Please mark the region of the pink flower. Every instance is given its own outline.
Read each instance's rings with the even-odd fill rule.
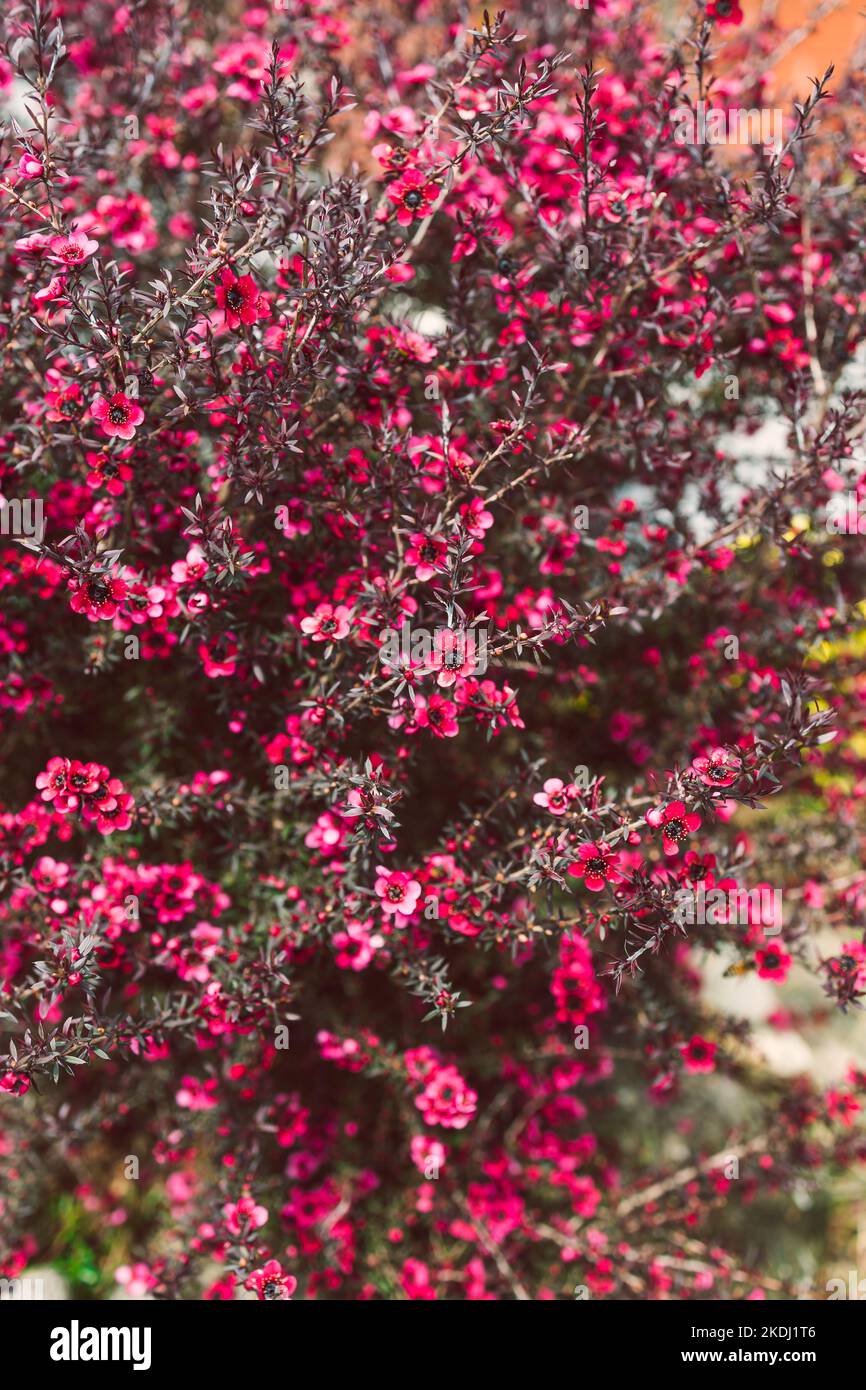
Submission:
[[[647,822],[654,828],[661,828],[663,832],[663,848],[666,855],[678,854],[680,843],[701,826],[702,818],[695,813],[688,813],[683,801],[676,801],[661,807],[653,807],[646,815]]]
[[[543,791],[535,793],[533,797],[533,802],[549,811],[552,815],[562,815],[567,811],[572,800],[579,795],[577,787],[573,784],[566,784],[557,778],[550,778],[543,783]]]
[[[476,634],[466,629],[455,630],[450,628],[441,628],[436,630],[434,638],[434,649],[428,664],[425,668],[425,674],[437,672],[437,684],[444,689],[454,685],[458,677],[464,677],[475,673],[478,659],[476,649]]]
[[[405,263],[397,262],[386,268],[384,277],[393,283],[405,283],[411,280],[415,277],[415,271],[413,267]]]
[[[321,603],[315,610],[312,616],[303,618],[300,623],[301,630],[306,634],[311,636],[314,642],[322,642],[342,639],[349,633],[351,613],[349,609],[341,605],[335,607],[328,603]]]
[[[583,842],[578,848],[578,860],[569,865],[567,871],[570,876],[583,878],[586,887],[595,892],[601,891],[607,882],[615,883],[621,881],[622,875],[618,867],[620,856],[606,842]]]
[[[256,1204],[252,1198],[243,1197],[236,1203],[226,1203],[223,1207],[226,1228],[232,1235],[239,1236],[242,1232],[247,1233],[261,1227],[267,1222],[269,1212],[262,1206]]]
[[[447,1128],[464,1129],[474,1114],[477,1106],[477,1094],[469,1088],[456,1068],[452,1066],[441,1067],[437,1064],[427,1080],[423,1091],[415,1100],[416,1107],[421,1111],[424,1122],[431,1125],[438,1124]]]
[[[410,544],[406,551],[406,562],[414,565],[416,578],[422,581],[428,580],[447,566],[448,544],[446,538],[440,535],[426,535],[417,531],[409,536]]]
[[[214,639],[210,646],[205,643],[199,644],[198,653],[201,660],[207,677],[211,679],[224,678],[234,675],[237,668],[238,644],[234,635],[228,631],[219,638]]]
[[[707,18],[714,19],[724,26],[737,26],[743,22],[743,12],[737,0],[709,0],[706,9]]]
[[[70,605],[73,611],[84,614],[90,621],[113,619],[117,614],[121,604],[127,595],[128,587],[124,579],[112,575],[107,571],[94,571],[82,578],[74,577],[69,579],[68,586],[73,595],[70,601]]]
[[[418,899],[421,893],[421,884],[407,873],[400,871],[390,871],[378,865],[376,869],[377,879],[374,890],[381,900],[381,908],[386,915],[399,914],[409,917],[416,909]]]
[[[83,232],[76,231],[68,235],[56,235],[49,239],[47,257],[70,268],[80,265],[100,248],[98,242],[90,238]]]
[[[436,737],[453,737],[458,734],[457,707],[453,702],[435,692],[428,697],[416,696],[414,707],[414,719],[419,728],[428,728]]]
[[[47,802],[57,800],[58,804],[57,809],[62,810],[65,806],[69,789],[68,782],[68,776],[70,768],[70,761],[66,758],[55,756],[50,759],[45,770],[37,775],[36,786],[40,791],[41,799]]]
[[[412,1161],[420,1172],[428,1179],[435,1172],[437,1176],[444,1166],[448,1151],[445,1145],[440,1141],[422,1134],[413,1136],[410,1142],[410,1152]]]
[[[44,166],[41,160],[35,154],[25,153],[19,159],[17,168],[19,176],[23,179],[28,180],[33,180],[41,177],[44,172]]]
[[[245,1282],[244,1287],[255,1292],[261,1301],[288,1301],[297,1287],[297,1280],[294,1276],[284,1273],[281,1266],[277,1260],[271,1259],[260,1269],[252,1272]]]
[[[21,1096],[27,1093],[30,1087],[30,1080],[22,1074],[10,1071],[0,1075],[0,1092]]]
[[[705,1039],[699,1035],[694,1035],[688,1043],[681,1044],[680,1049],[686,1070],[693,1073],[706,1073],[714,1071],[717,1045]]]
[[[148,1265],[143,1262],[137,1262],[132,1265],[120,1265],[115,1272],[115,1278],[117,1282],[132,1299],[142,1299],[159,1282],[152,1273]]]
[[[792,962],[792,957],[785,953],[780,943],[771,941],[767,946],[756,952],[755,957],[757,968],[757,974],[761,978],[782,982],[786,979]]]
[[[730,786],[739,776],[742,766],[741,758],[722,747],[715,747],[708,756],[695,758],[692,763],[692,767],[705,785],[723,787]]]
[[[387,191],[387,198],[397,205],[397,219],[401,226],[408,226],[414,221],[428,216],[439,195],[439,186],[417,168],[409,168],[401,177],[390,184]]]
[[[144,413],[137,400],[129,398],[124,392],[116,392],[108,398],[100,394],[95,397],[90,407],[91,416],[100,423],[105,434],[112,438],[116,436],[125,440],[132,440],[135,429],[144,419]]]

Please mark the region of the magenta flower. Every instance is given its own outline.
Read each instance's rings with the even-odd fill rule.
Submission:
[[[717,1045],[698,1035],[694,1035],[688,1043],[681,1044],[680,1049],[686,1070],[693,1073],[708,1073],[715,1070],[715,1055],[717,1051]]]
[[[453,686],[458,678],[474,674],[477,660],[475,633],[464,629],[457,631],[450,628],[436,630],[434,641],[434,649],[425,670],[425,674],[436,672],[438,685],[444,689]]]
[[[68,587],[72,593],[70,607],[76,612],[84,614],[90,622],[114,618],[127,594],[128,586],[124,579],[112,576],[108,571],[95,571],[83,578],[73,577],[68,580]]]
[[[407,563],[414,565],[416,578],[422,581],[429,580],[438,572],[444,569],[447,561],[448,545],[446,538],[440,535],[426,535],[417,531],[409,536],[410,544],[406,551]]]
[[[260,293],[252,276],[248,274],[238,277],[230,267],[226,266],[221,271],[215,294],[217,305],[223,310],[227,326],[232,329],[236,329],[241,325],[253,325],[260,317],[266,317],[270,311],[267,296]]]
[[[137,400],[129,398],[124,392],[116,392],[107,398],[100,394],[95,397],[90,406],[91,416],[99,422],[105,434],[109,436],[129,440],[133,438],[136,427],[144,420],[144,413]]]
[[[411,225],[415,221],[428,216],[439,195],[439,186],[420,170],[416,168],[408,168],[402,176],[390,184],[387,191],[387,197],[397,206],[397,221],[403,226]]]
[[[421,884],[407,873],[400,871],[390,871],[380,865],[376,869],[377,879],[374,890],[381,901],[380,906],[386,915],[400,914],[408,917],[416,910],[421,891]]]
[[[60,263],[70,268],[80,265],[99,249],[98,242],[90,238],[83,232],[74,232],[68,235],[56,235],[49,240],[47,253],[49,259]]]
[[[428,728],[436,737],[455,737],[459,731],[459,724],[457,718],[457,704],[434,691],[429,697],[416,695],[414,707],[414,718],[418,728]]]
[[[578,859],[568,866],[567,872],[574,877],[583,878],[587,888],[594,892],[601,891],[607,882],[615,883],[621,881],[622,875],[618,867],[620,855],[605,842],[583,842],[578,848]]]
[[[315,643],[342,639],[349,633],[351,613],[349,609],[341,605],[335,607],[328,603],[321,603],[315,610],[313,615],[302,619],[300,623],[301,630],[312,638]]]
[[[44,172],[44,166],[41,160],[35,154],[25,153],[20,157],[17,167],[18,173],[21,178],[27,180],[33,180],[41,177]]]
[[[559,778],[550,778],[543,783],[543,791],[535,793],[533,797],[533,802],[549,811],[552,815],[562,815],[567,811],[572,800],[578,796],[578,788],[573,784],[566,784]]]
[[[710,786],[727,787],[737,780],[742,767],[741,759],[724,748],[716,746],[709,755],[693,759],[692,768],[704,784]]]
[[[245,1282],[244,1287],[255,1292],[259,1299],[265,1301],[288,1301],[297,1287],[297,1280],[294,1276],[284,1273],[281,1266],[277,1260],[271,1259],[261,1269],[254,1271]]]
[[[46,802],[57,801],[57,810],[62,810],[66,803],[66,798],[69,790],[68,783],[68,777],[70,766],[69,759],[55,756],[50,759],[45,770],[37,775],[36,786],[40,791],[41,799]]]
[[[234,1236],[257,1229],[264,1225],[268,1218],[268,1212],[263,1206],[256,1204],[252,1198],[243,1197],[236,1203],[226,1203],[223,1207],[226,1229]]]
[[[676,801],[666,805],[652,808],[646,815],[647,822],[654,828],[663,830],[663,848],[666,855],[673,855],[678,853],[680,845],[687,837],[702,825],[701,817],[694,813],[687,812],[685,804],[681,801]]]

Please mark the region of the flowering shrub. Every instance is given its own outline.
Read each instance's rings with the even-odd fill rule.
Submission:
[[[864,154],[846,124],[863,86],[823,76],[789,113],[778,148],[675,141],[670,113],[705,105],[760,107],[773,28],[746,36],[740,7],[718,0],[683,17],[671,43],[633,0],[526,0],[514,14],[469,20],[446,0],[347,6],[328,0],[194,7],[163,0],[28,0],[8,10],[2,179],[1,723],[6,777],[0,828],[0,1275],[51,1259],[82,1290],[187,1298],[496,1299],[765,1297],[792,1292],[804,1267],[764,1230],[811,1203],[812,1268],[827,1252],[827,1185],[866,1154],[859,1125],[866,1080],[855,1059],[834,1079],[779,1074],[737,1004],[757,987],[783,990],[768,1029],[808,1036],[866,993],[864,833],[864,557],[860,539],[825,521],[841,494],[863,498]],[[730,1012],[707,992],[714,962],[728,974]],[[688,899],[725,894],[726,910],[683,914]],[[759,887],[780,895],[782,913],[754,909]]]

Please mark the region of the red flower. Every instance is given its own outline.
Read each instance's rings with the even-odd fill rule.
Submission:
[[[414,709],[414,719],[419,728],[430,728],[432,733],[438,737],[455,737],[459,731],[456,704],[437,692],[433,692],[429,697],[418,695],[415,700]]]
[[[771,942],[764,948],[756,952],[757,973],[759,977],[780,982],[785,981],[793,959],[784,952],[781,945],[777,942]]]
[[[401,225],[406,226],[427,216],[439,195],[439,186],[416,168],[410,168],[401,177],[390,184],[387,191],[387,197],[397,205],[397,220]]]
[[[721,26],[737,26],[741,24],[744,17],[743,12],[737,0],[709,0],[706,9],[706,14],[708,19],[716,20]]]
[[[672,855],[677,854],[681,842],[702,825],[702,819],[695,813],[688,813],[683,801],[675,801],[663,807],[652,808],[646,815],[647,822],[654,828],[663,828],[663,846],[665,854]]]
[[[89,488],[96,490],[102,485],[111,496],[122,496],[124,489],[124,484],[133,478],[133,469],[123,461],[121,455],[113,457],[104,452],[95,453],[89,450],[84,457],[89,471],[86,481]]]
[[[437,672],[437,684],[444,689],[453,686],[458,678],[474,674],[479,659],[476,650],[476,633],[464,629],[456,630],[449,628],[443,628],[436,631],[434,639],[434,649],[425,668],[425,674]]]
[[[695,1073],[705,1073],[712,1072],[715,1068],[715,1056],[718,1046],[698,1035],[694,1035],[688,1043],[681,1044],[681,1051],[686,1070]]]
[[[839,1121],[846,1127],[850,1127],[854,1121],[854,1116],[862,1110],[862,1106],[850,1092],[843,1092],[831,1089],[827,1094],[827,1110],[830,1117]]]
[[[446,567],[448,552],[448,544],[445,536],[435,535],[426,535],[417,531],[409,536],[410,544],[406,551],[406,562],[415,566],[415,577],[423,582],[427,580]]]
[[[267,297],[259,293],[253,277],[249,274],[238,277],[230,267],[226,266],[221,271],[215,294],[217,304],[224,314],[227,326],[232,329],[237,329],[241,324],[252,325],[261,317],[267,317],[270,311]]]
[[[95,397],[90,407],[91,416],[101,424],[104,433],[110,437],[119,437],[125,440],[132,440],[135,429],[144,419],[144,412],[136,400],[130,398],[123,392],[116,392],[107,398],[100,394]]]
[[[253,1272],[245,1282],[244,1287],[255,1292],[260,1301],[288,1301],[297,1287],[297,1280],[294,1276],[284,1273],[281,1266],[277,1260],[271,1259],[260,1269]]]
[[[124,791],[123,785],[118,778],[110,778],[98,788],[94,800],[83,807],[83,819],[87,822],[95,822],[100,834],[110,834],[117,830],[124,830],[130,828],[135,804],[133,797]]]
[[[117,614],[120,604],[127,595],[128,587],[125,580],[112,576],[106,571],[93,571],[84,578],[74,577],[68,581],[68,586],[73,594],[70,605],[75,612],[84,613],[90,621],[114,618]]]
[[[578,860],[569,865],[567,871],[570,876],[584,879],[585,886],[594,892],[601,891],[607,882],[621,882],[622,875],[618,867],[620,856],[618,852],[612,850],[608,844],[603,842],[585,842],[578,847]]]
[[[738,777],[742,768],[741,758],[721,747],[715,747],[708,756],[695,758],[692,763],[692,768],[706,786],[729,787]]]
[[[26,1094],[30,1086],[30,1079],[12,1071],[8,1071],[0,1077],[0,1092],[8,1093],[20,1096]]]
[[[65,801],[64,811],[78,808],[85,796],[94,796],[99,789],[101,778],[108,771],[95,762],[84,763],[73,759],[69,764],[67,779],[68,790]]]

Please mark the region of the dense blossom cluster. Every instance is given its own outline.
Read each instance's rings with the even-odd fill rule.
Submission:
[[[0,585],[4,791],[0,814],[0,1277],[52,1259],[80,1293],[219,1299],[757,1298],[815,1292],[802,1275],[833,1256],[827,1185],[865,1161],[866,1076],[852,1055],[830,1076],[780,1074],[771,1040],[808,1040],[866,997],[864,828],[866,559],[861,540],[824,524],[834,498],[866,502],[862,449],[866,156],[847,120],[866,95],[859,77],[819,78],[790,110],[780,147],[727,148],[674,141],[670,113],[698,103],[759,107],[778,32],[748,31],[737,3],[695,3],[668,34],[641,0],[522,0],[516,13],[470,20],[449,0],[347,5],[330,0],[188,7],[169,0],[15,0],[5,14],[0,255]],[[756,1237],[757,1216],[781,1228],[795,1201],[812,1209],[807,1264]],[[758,991],[779,991],[757,1037],[739,1004]],[[713,893],[726,904],[712,916],[680,911]],[[728,987],[724,1009],[707,991],[713,969]]]

